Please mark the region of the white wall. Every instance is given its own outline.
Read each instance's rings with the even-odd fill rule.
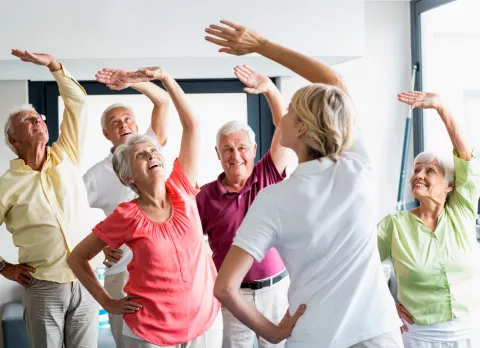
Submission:
[[[377,215],[379,219],[388,213],[395,212],[403,142],[405,118],[409,109],[396,100],[397,93],[410,88],[411,73],[410,14],[408,2],[378,1],[365,3],[365,16],[367,45],[365,56],[351,61],[333,66],[343,76],[357,110],[362,126],[367,135],[374,158],[377,205]],[[288,101],[297,89],[307,84],[302,78],[294,77],[281,77],[282,94]]]
[[[9,168],[9,160],[14,158],[15,156],[7,146],[3,140],[3,129],[9,110],[15,106],[23,104],[27,102],[28,98],[26,81],[0,81],[0,123],[2,132],[0,146],[0,176]],[[0,318],[5,304],[12,301],[21,301],[22,292],[22,288],[19,284],[9,281],[0,275]],[[0,256],[12,263],[17,263],[18,259],[17,249],[14,247],[10,233],[6,229],[3,224],[0,228]],[[3,337],[0,329],[0,348],[3,347]]]

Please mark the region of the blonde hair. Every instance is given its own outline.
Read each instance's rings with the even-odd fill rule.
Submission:
[[[309,155],[315,159],[327,157],[336,162],[340,155],[351,145],[355,116],[355,112],[348,96],[338,88],[334,86],[316,83],[302,88],[295,93],[291,101],[290,106],[296,114],[299,121],[305,124],[306,130],[302,137],[302,139],[308,148]]]

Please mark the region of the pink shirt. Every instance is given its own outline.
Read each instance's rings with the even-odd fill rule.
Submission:
[[[240,193],[227,191],[222,183],[225,173],[221,174],[217,180],[203,186],[196,198],[204,233],[208,235],[210,245],[213,253],[212,258],[218,270],[231,247],[237,231],[259,191],[268,186],[282,181],[286,173],[280,174],[277,170],[269,151],[255,166],[253,171],[245,186]],[[282,271],[285,267],[276,249],[272,248],[266,254],[261,262],[254,261],[253,265],[243,281],[249,282],[270,277]]]
[[[212,326],[221,306],[212,294],[216,275],[215,267],[203,241],[202,229],[195,201],[198,188],[192,186],[176,160],[172,172],[166,183],[166,188],[172,207],[172,216],[166,221],[158,223],[150,220],[139,207],[136,200],[120,204],[114,212],[92,230],[96,236],[113,248],[118,248],[124,243],[133,251],[133,258],[127,267],[130,277],[124,289],[127,294],[138,296],[134,301],[139,303],[144,307],[134,314],[124,314],[124,320],[135,334],[151,343],[162,346],[172,346],[192,341],[206,332]]]

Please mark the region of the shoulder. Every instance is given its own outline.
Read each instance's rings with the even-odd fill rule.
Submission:
[[[200,201],[202,202],[207,199],[211,198],[215,195],[217,183],[219,182],[216,180],[213,181],[208,183],[200,187],[200,190],[196,197],[198,203]]]

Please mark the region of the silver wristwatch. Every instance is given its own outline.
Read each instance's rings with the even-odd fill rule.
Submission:
[[[2,261],[0,261],[0,272],[3,271],[4,267],[5,267],[6,261],[4,260]]]

